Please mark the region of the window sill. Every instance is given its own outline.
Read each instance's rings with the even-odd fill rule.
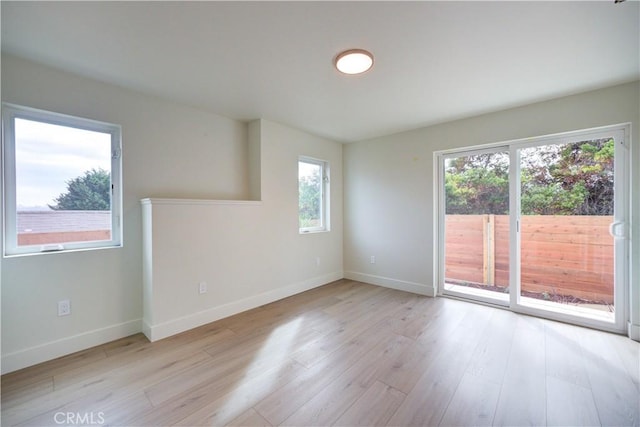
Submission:
[[[301,235],[311,234],[326,233],[330,232],[330,230],[328,229],[322,229],[320,230],[300,230],[299,233]]]
[[[111,249],[119,249],[123,247],[123,244],[112,244],[114,245],[96,246],[92,247],[76,248],[72,248],[59,250],[41,251],[20,252],[14,253],[4,253],[2,258],[9,259],[14,258],[36,256],[43,255],[64,254],[80,252],[86,252],[102,250]]]

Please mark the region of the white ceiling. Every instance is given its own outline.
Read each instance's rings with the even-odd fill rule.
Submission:
[[[629,1],[616,5],[612,0],[593,2],[42,2],[1,2],[3,51],[121,86],[206,109],[231,118],[247,120],[263,117],[343,142],[359,140],[640,79],[640,3]],[[331,65],[336,54],[347,48],[365,48],[375,55],[374,69],[361,76],[341,76]]]

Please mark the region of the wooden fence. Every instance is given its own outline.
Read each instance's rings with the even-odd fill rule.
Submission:
[[[572,296],[587,300],[613,303],[614,263],[614,241],[609,232],[609,225],[614,219],[610,216],[536,216],[521,216],[521,284],[524,291]],[[446,215],[445,278],[454,281],[462,281],[507,288],[509,280],[509,217],[505,215]]]
[[[93,230],[89,231],[63,232],[35,233],[18,233],[18,246],[33,245],[40,245],[77,242],[98,241],[111,240],[111,230]]]

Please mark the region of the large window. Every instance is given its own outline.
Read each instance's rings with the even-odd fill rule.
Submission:
[[[300,157],[298,164],[299,204],[299,229],[301,233],[324,231],[328,231],[329,227],[328,202],[329,178],[329,170],[327,162],[310,158]]]
[[[441,293],[507,306],[516,311],[618,332],[626,328],[625,310],[627,306],[629,231],[629,167],[630,125],[616,125],[451,151],[438,152],[438,229],[439,285]]]
[[[3,104],[2,120],[3,126],[3,170],[4,255],[13,255],[115,246],[121,246],[121,194],[120,175],[121,131],[119,126],[105,123],[7,104]]]

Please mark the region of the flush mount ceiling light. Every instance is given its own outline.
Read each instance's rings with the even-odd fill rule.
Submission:
[[[371,53],[362,49],[352,49],[339,53],[335,60],[335,66],[342,73],[351,75],[364,73],[372,67],[374,61]]]

